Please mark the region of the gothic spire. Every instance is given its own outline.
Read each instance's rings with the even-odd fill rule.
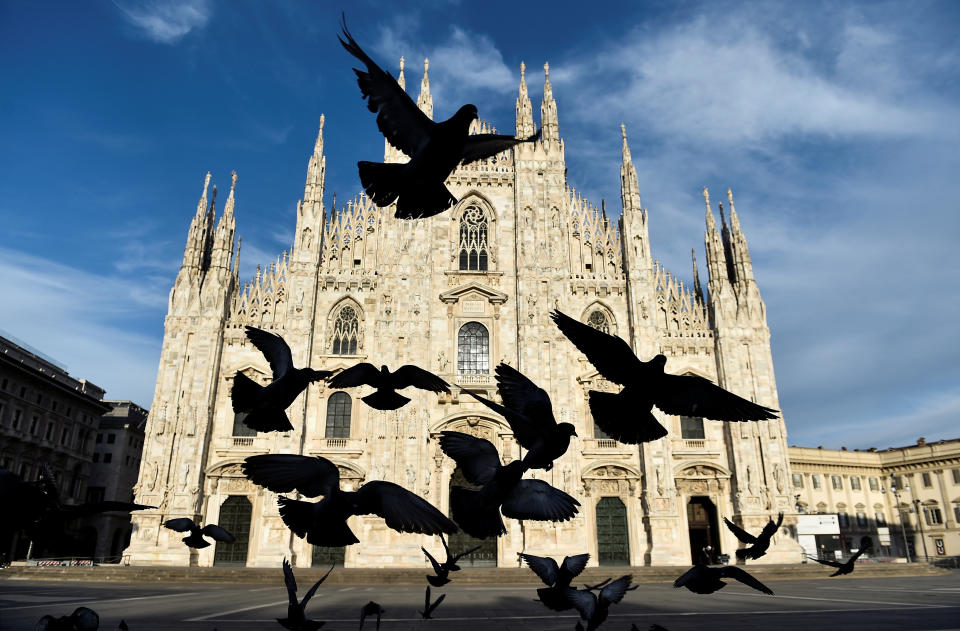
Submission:
[[[695,253],[695,249],[691,248],[692,263],[693,269],[694,292],[695,298],[700,304],[704,304],[704,297],[699,275]]]
[[[402,55],[400,61],[400,69],[397,80],[401,88],[405,90],[406,89],[404,69],[405,59]]]
[[[745,236],[742,231],[734,205],[732,191],[728,188],[727,197],[730,208],[730,220],[731,228],[729,236],[729,248],[731,259],[731,264],[735,273],[735,278],[740,282],[748,282],[753,280],[752,262],[750,256]]]
[[[215,219],[216,213],[215,208],[215,204],[217,192],[217,188],[215,184],[212,189],[212,193],[208,211],[207,211],[202,230],[200,260],[199,268],[204,272],[210,267],[211,261],[214,237]]]
[[[204,179],[203,191],[197,205],[196,213],[190,224],[187,240],[185,247],[182,267],[199,267],[202,256],[203,246],[203,231],[205,223],[208,200],[207,194],[211,177],[211,173],[207,172]]]
[[[432,120],[433,116],[433,101],[431,96],[428,72],[429,64],[429,60],[424,58],[424,71],[421,83],[421,87],[417,102],[419,109],[425,113],[427,117]]]
[[[234,215],[235,201],[234,194],[237,181],[237,175],[234,170],[231,174],[231,188],[221,217],[216,229],[212,248],[211,261],[211,266],[229,269],[233,246],[235,229],[235,219]]]
[[[384,162],[391,163],[405,162],[406,158],[404,154],[389,143],[385,137],[384,142]],[[397,81],[401,88],[405,91],[406,89],[405,72],[405,58],[401,55],[400,62],[400,68]]]
[[[622,207],[624,212],[636,211],[640,211],[642,207],[637,174],[633,164],[624,124],[621,124],[622,143],[621,188]]]
[[[543,99],[541,105],[541,117],[542,139],[545,145],[559,142],[558,116],[556,103],[553,97],[552,88],[549,77],[549,63],[545,63],[544,68],[545,78]]]
[[[313,152],[309,160],[308,165],[303,201],[312,207],[318,206],[322,204],[325,176],[325,164],[323,130],[325,122],[325,114],[320,115],[319,128]]]
[[[521,60],[520,70],[521,74],[520,79],[519,93],[516,103],[516,136],[522,138],[528,137],[535,132],[532,111],[532,105],[529,98],[527,85],[525,79],[525,65]]]
[[[710,203],[709,190],[704,186],[703,193],[706,209],[706,223],[705,244],[709,281],[712,287],[712,283],[722,283],[729,280],[728,265],[722,234],[718,231]],[[711,288],[711,297],[715,293]],[[724,220],[724,230],[726,225]]]

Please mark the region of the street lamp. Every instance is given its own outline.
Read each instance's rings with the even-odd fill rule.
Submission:
[[[903,515],[900,503],[900,498],[896,483],[896,478],[892,472],[890,475],[890,489],[895,499],[900,522],[900,527],[903,540],[905,556],[908,564],[911,560],[906,534]],[[886,492],[886,488],[884,488],[880,491],[885,494]],[[907,485],[907,489],[909,489],[909,485]]]
[[[921,540],[923,545],[924,553],[924,558],[925,562],[928,562],[928,556],[926,543],[922,525],[921,514],[921,508],[925,514],[926,508],[921,506],[919,499],[914,499],[913,503],[916,508],[918,524],[920,533]]]

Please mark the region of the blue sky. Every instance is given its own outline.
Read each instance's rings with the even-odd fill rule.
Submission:
[[[703,261],[704,184],[719,198],[732,187],[767,308],[778,383],[791,444],[860,447],[897,445],[960,436],[960,286],[958,282],[960,131],[960,4],[952,2],[872,3],[661,2],[583,3],[361,2],[348,9],[350,30],[382,66],[396,73],[400,55],[406,56],[408,87],[417,92],[424,56],[429,56],[436,118],[445,118],[469,100],[500,130],[512,130],[520,60],[525,61],[535,113],[542,93],[542,63],[549,61],[572,185],[613,210],[619,207],[620,122],[625,122],[649,220],[653,253],[683,279],[690,279],[689,248]],[[0,329],[65,363],[72,373],[106,387],[109,396],[151,404],[168,292],[181,259],[185,235],[207,170],[224,189],[232,169],[238,171],[237,210],[244,276],[289,245],[320,113],[326,113],[327,192],[350,197],[359,190],[354,163],[382,156],[383,144],[349,70],[354,63],[335,39],[340,6],[318,2],[116,0],[96,3],[0,2],[0,275],[4,285]]]

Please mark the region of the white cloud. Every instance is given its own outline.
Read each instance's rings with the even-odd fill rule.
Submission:
[[[126,20],[150,40],[166,44],[175,44],[193,29],[202,29],[208,22],[212,13],[210,0],[114,0],[114,4],[118,7]]]

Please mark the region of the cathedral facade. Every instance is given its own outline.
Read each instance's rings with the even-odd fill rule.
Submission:
[[[779,410],[764,303],[753,275],[750,256],[729,191],[718,222],[706,190],[706,300],[694,260],[694,287],[687,287],[652,258],[646,211],[641,205],[637,176],[623,130],[620,219],[616,223],[569,186],[548,66],[540,112],[542,140],[455,170],[446,183],[460,202],[449,211],[427,219],[399,220],[361,195],[339,206],[324,202],[323,118],[309,166],[292,248],[246,283],[239,280],[234,218],[236,175],[219,218],[208,175],[188,235],[183,262],[171,291],[159,369],[135,501],[158,508],[134,513],[134,535],[127,551],[133,564],[275,566],[285,556],[301,567],[333,561],[351,567],[419,567],[427,564],[419,548],[440,550],[439,538],[390,531],[377,516],[351,518],[350,525],[363,544],[341,549],[314,548],[291,533],[280,519],[276,495],[247,481],[240,469],[245,456],[283,452],[325,457],[339,466],[343,489],[382,479],[402,484],[448,514],[450,485],[463,482],[454,462],[440,451],[437,438],[444,429],[462,431],[491,440],[506,462],[521,456],[508,424],[460,390],[497,397],[493,371],[501,361],[517,368],[550,394],[557,421],[574,423],[579,436],[551,470],[529,472],[575,496],[581,505],[576,519],[559,524],[505,519],[508,534],[485,542],[467,564],[517,567],[517,552],[557,556],[591,552],[591,563],[618,565],[685,565],[709,546],[715,555],[733,553],[738,543],[721,521],[725,517],[754,532],[779,511],[788,515],[764,562],[799,562],[801,552],[792,535],[794,504],[783,419],[738,424],[656,414],[670,435],[640,446],[617,443],[595,428],[587,404],[587,390],[616,391],[554,326],[547,314],[554,308],[628,341],[641,359],[665,353],[668,373],[701,375],[746,398]],[[288,410],[294,431],[256,434],[231,409],[230,390],[237,371],[266,384],[272,375],[266,360],[244,336],[246,324],[277,332],[291,345],[295,365],[335,371],[363,361],[395,368],[408,363],[433,371],[451,384],[451,395],[404,390],[413,400],[396,412],[379,412],[359,401],[369,390],[332,391],[324,382],[312,384]],[[191,551],[161,522],[186,515],[199,523],[218,523],[237,535],[237,543]],[[536,130],[522,66],[515,133],[524,138]],[[417,105],[433,118],[426,66]],[[388,144],[386,161],[405,159]],[[470,543],[459,534],[452,545]]]

